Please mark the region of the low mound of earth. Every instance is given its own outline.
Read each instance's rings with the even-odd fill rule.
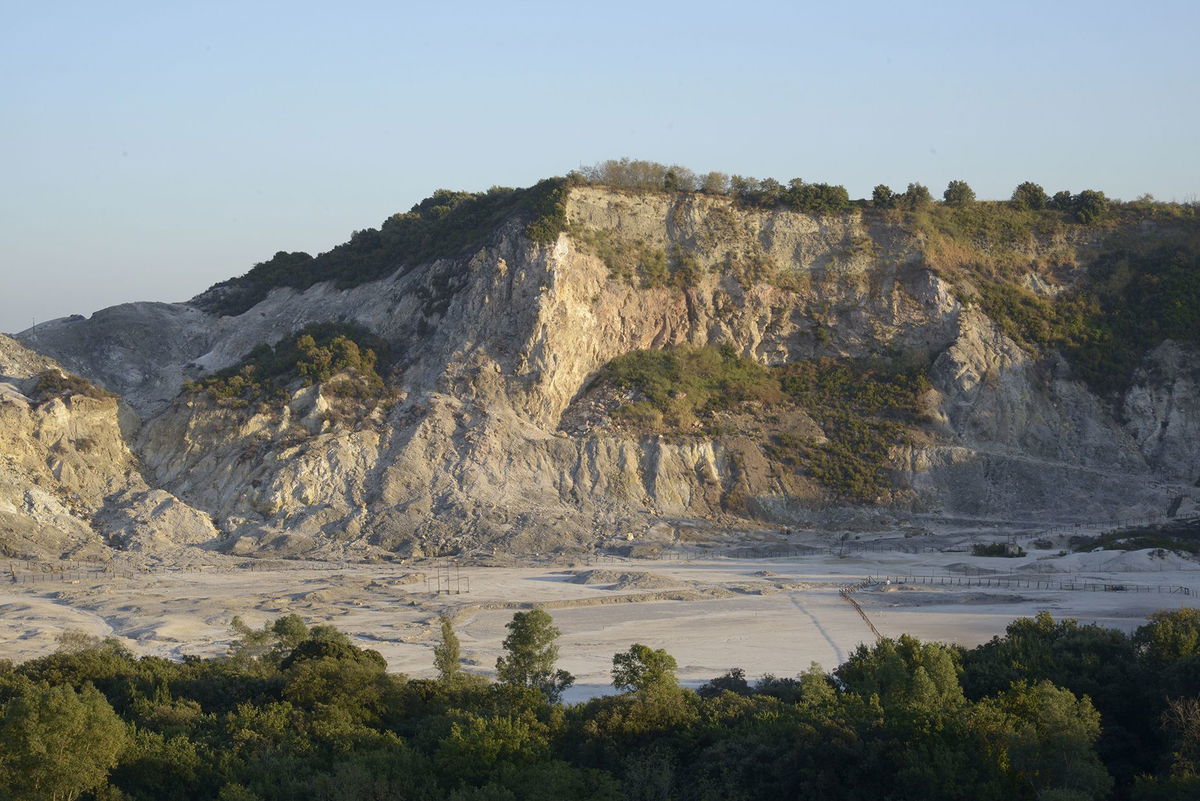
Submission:
[[[874,593],[864,593],[862,600],[872,600],[894,606],[950,605],[1036,604],[1039,600],[1014,593],[952,591],[935,587],[899,585],[876,587]],[[880,593],[886,596],[886,601],[879,597]]]
[[[604,585],[607,589],[618,590],[642,590],[673,589],[681,586],[680,582],[667,577],[645,572],[620,572],[603,569],[595,569],[577,572],[571,580],[575,584],[592,585]]]

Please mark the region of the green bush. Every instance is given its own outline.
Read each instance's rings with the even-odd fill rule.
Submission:
[[[699,278],[701,270],[695,257],[678,247],[672,249],[670,256],[661,249],[647,244],[641,240],[631,240],[614,231],[575,227],[570,230],[571,235],[587,251],[599,257],[608,269],[610,277],[636,287],[646,289],[668,286],[684,287],[694,285]]]
[[[1015,188],[1010,200],[1010,205],[1019,210],[1040,210],[1046,207],[1049,199],[1041,186],[1032,182],[1023,182]]]
[[[1102,191],[1091,190],[1084,190],[1072,199],[1072,211],[1077,221],[1085,225],[1097,222],[1107,214],[1109,206],[1108,200]]]
[[[1182,521],[1174,521],[1155,526],[1133,527],[1105,533],[1097,536],[1082,536],[1072,537],[1069,544],[1074,551],[1089,551],[1099,547],[1108,550],[1132,550],[1155,549],[1200,555],[1200,518]]]
[[[972,545],[972,555],[982,557],[999,557],[1016,558],[1025,556],[1026,552],[1016,545],[1003,542],[994,542],[992,543],[977,543]]]
[[[911,430],[922,418],[919,397],[929,389],[925,363],[911,364],[898,358],[886,361],[881,359],[819,359],[797,362],[778,368],[781,386],[785,393],[820,424],[829,441],[815,446],[804,446],[778,437],[776,454],[787,461],[805,464],[809,475],[842,499],[861,502],[875,502],[892,488],[888,468],[890,448],[912,442]]]
[[[29,399],[36,405],[44,404],[54,399],[64,399],[77,395],[97,399],[108,399],[117,397],[113,394],[78,376],[53,369],[41,373],[37,376],[33,387],[28,394]]]
[[[872,194],[871,205],[876,208],[885,209],[894,208],[897,204],[899,197],[888,185],[880,184],[874,187]]]
[[[909,184],[900,199],[902,207],[912,211],[919,210],[928,206],[932,203],[932,197],[928,188],[922,184],[913,182]]]
[[[975,202],[976,198],[975,193],[965,181],[959,180],[951,180],[943,194],[943,200],[946,205],[955,206],[966,206]]]
[[[217,372],[208,377],[184,384],[184,392],[203,392],[224,405],[242,407],[255,403],[269,403],[285,398],[289,385],[297,382],[307,386],[328,381],[339,373],[345,375],[330,383],[329,390],[333,396],[363,400],[378,396],[383,388],[383,381],[377,370],[380,352],[387,356],[388,348],[384,342],[361,327],[345,324],[321,324],[305,327],[293,337],[271,345],[261,345],[252,350],[239,364]]]

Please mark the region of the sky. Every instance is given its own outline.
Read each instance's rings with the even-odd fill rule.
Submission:
[[[623,2],[303,2],[0,2],[0,331],[16,332],[40,321],[137,300],[182,301],[282,250],[324,251],[442,188],[471,190],[525,185],[598,161],[626,156],[736,174],[845,184],[853,198],[868,196],[875,184],[925,183],[937,197],[950,179],[964,179],[985,199],[1007,198],[1018,183],[1032,179],[1051,191],[1093,188],[1127,200],[1149,192],[1159,199],[1189,201],[1200,196],[1199,4],[1193,2],[922,2]]]

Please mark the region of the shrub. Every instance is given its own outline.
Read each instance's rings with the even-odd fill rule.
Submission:
[[[919,183],[909,183],[905,192],[901,197],[901,202],[904,208],[911,210],[918,210],[924,208],[932,203],[932,197],[927,187]]]
[[[1070,211],[1073,205],[1074,197],[1071,192],[1064,190],[1055,193],[1048,203],[1048,207],[1054,209],[1061,211]]]
[[[999,281],[976,281],[977,299],[984,311],[1016,342],[1031,350],[1054,348],[1063,353],[1079,377],[1101,394],[1123,391],[1145,352],[1167,339],[1200,344],[1200,230],[1194,221],[1181,222],[1174,230],[1137,230],[1110,235],[1089,270],[1089,281],[1052,299],[1043,298],[1013,284]]]
[[[729,188],[729,176],[720,172],[709,172],[703,177],[699,190],[707,194],[719,195],[726,194]]]
[[[1108,201],[1103,192],[1092,190],[1084,190],[1072,198],[1071,209],[1076,220],[1083,224],[1092,224],[1103,218],[1108,213]]]
[[[817,214],[836,214],[844,212],[851,207],[847,191],[843,186],[820,183],[807,183],[795,178],[790,184],[786,199],[787,204],[797,210]]]
[[[346,324],[319,324],[306,327],[291,338],[271,345],[261,345],[255,348],[238,364],[195,382],[185,382],[184,392],[207,392],[213,399],[230,406],[241,407],[254,402],[265,403],[283,399],[289,385],[298,382],[308,386],[327,381],[339,374],[346,374],[330,386],[331,394],[341,397],[363,399],[376,396],[383,390],[383,380],[377,371],[378,353],[388,354],[387,344],[361,327]]]
[[[992,543],[977,543],[972,545],[972,555],[982,557],[1003,557],[1014,558],[1026,556],[1026,552],[1018,546],[1012,543],[998,542]]]
[[[974,192],[966,182],[961,180],[951,180],[943,194],[944,201],[947,205],[956,206],[965,206],[975,202],[976,197]]]
[[[888,466],[891,447],[912,442],[910,427],[920,419],[919,398],[929,387],[924,365],[906,365],[901,358],[890,362],[868,359],[818,359],[789,364],[778,370],[783,391],[820,424],[828,442],[810,447],[780,436],[774,453],[793,464],[805,464],[808,473],[825,487],[844,500],[873,503],[891,489]]]
[[[891,188],[886,185],[880,184],[873,188],[871,205],[877,208],[893,208],[897,205],[899,197]]]
[[[1009,202],[1014,208],[1022,210],[1040,210],[1046,207],[1049,199],[1044,189],[1038,184],[1031,182],[1023,182],[1016,187]]]
[[[632,404],[621,412],[628,421],[640,420],[650,422],[655,419],[653,412],[657,411],[667,426],[676,427],[682,422],[691,423],[700,414],[731,408],[747,402],[778,403],[784,399],[778,383],[769,369],[752,360],[739,356],[731,349],[679,347],[667,350],[644,350],[630,352],[609,363],[600,374],[598,381],[638,391],[644,398],[643,404]]]
[[[29,399],[37,406],[55,399],[65,399],[75,395],[96,399],[116,398],[114,394],[105,390],[78,376],[53,369],[42,372],[37,376],[33,387],[28,394]]]

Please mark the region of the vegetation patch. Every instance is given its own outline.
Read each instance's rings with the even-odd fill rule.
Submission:
[[[386,343],[361,327],[345,324],[319,324],[304,328],[294,336],[272,345],[261,345],[252,350],[241,363],[194,382],[184,382],[184,392],[204,392],[223,405],[236,408],[281,401],[287,397],[289,388],[298,384],[306,386],[326,382],[329,395],[362,400],[380,396],[384,383],[377,369],[383,353],[385,361],[389,350]]]
[[[977,543],[972,545],[972,555],[980,557],[993,557],[1016,558],[1025,556],[1026,552],[1021,548],[1015,544],[1003,542],[994,542],[990,543]]]
[[[225,316],[241,314],[265,298],[273,288],[288,287],[302,290],[321,282],[332,281],[340,288],[349,288],[385,277],[402,268],[409,268],[441,258],[457,257],[479,250],[500,225],[511,218],[524,220],[526,234],[537,243],[551,242],[566,228],[565,197],[569,181],[553,177],[526,189],[494,188],[482,193],[439,190],[407,211],[390,216],[380,227],[354,232],[349,241],[315,257],[303,252],[279,252],[241,276],[216,284],[196,301],[204,310]]]
[[[577,225],[568,229],[572,238],[582,246],[585,251],[600,258],[608,269],[610,277],[636,287],[651,288],[668,284],[671,276],[665,251],[639,240],[632,240],[615,231],[589,228]]]
[[[1200,345],[1200,226],[1193,222],[1164,232],[1121,231],[1112,235],[1089,269],[1089,280],[1051,300],[1010,283],[978,281],[973,298],[1013,341],[1032,351],[1055,349],[1063,353],[1079,376],[1098,392],[1108,394],[1124,391],[1145,353],[1167,339]]]
[[[450,618],[429,621],[442,630],[432,656],[436,679],[388,672],[385,658],[331,625],[312,625],[292,614],[254,630],[234,618],[235,639],[221,656],[136,657],[118,641],[74,632],[60,639],[60,652],[21,663],[0,662],[0,797],[14,801],[53,799],[272,801],[353,801],[379,799],[576,801],[758,799],[1089,801],[1195,799],[1200,788],[1200,703],[1194,694],[1200,664],[1200,609],[1155,612],[1133,633],[1039,615],[1010,622],[1004,634],[970,649],[903,636],[860,645],[830,674],[815,665],[753,680],[737,666],[694,691],[679,684],[677,660],[666,650],[636,643],[612,656],[611,683],[617,694],[564,705],[560,696],[575,678],[559,667],[561,631],[544,609],[515,612],[493,678],[465,665]]]
[[[941,274],[953,277],[965,268],[971,275],[994,279],[1013,278],[1030,270],[1045,271],[1058,264],[1074,262],[1075,250],[1064,240],[1069,218],[1065,212],[1052,209],[1015,208],[1008,202],[975,202],[965,205],[926,205],[908,213],[900,211],[888,212],[920,237],[926,262]]]
[[[115,394],[101,388],[81,377],[56,370],[48,370],[38,375],[33,387],[27,395],[35,405],[41,405],[56,399],[65,399],[77,395],[97,399],[107,399],[116,398]]]
[[[701,175],[685,167],[625,158],[605,161],[582,169],[575,175],[585,183],[641,192],[699,192],[704,194],[729,196],[742,206],[772,209],[783,208],[819,215],[839,214],[851,209],[853,205],[844,186],[793,178],[786,185],[772,178],[763,179],[713,172]]]
[[[748,403],[772,404],[784,401],[785,397],[773,372],[753,360],[739,356],[731,346],[719,348],[707,347],[632,351],[610,362],[601,373],[598,381],[636,391],[639,399],[618,409],[617,419],[640,429],[668,431],[692,429],[699,421],[717,411],[736,408]]]
[[[820,424],[827,441],[817,442],[789,429],[767,431],[766,450],[773,458],[813,478],[835,496],[849,501],[874,502],[892,490],[888,470],[890,448],[913,441],[912,430],[921,420],[918,397],[929,388],[924,365],[877,359],[816,359],[770,368],[737,354],[730,346],[633,351],[607,364],[596,382],[634,391],[633,399],[619,407],[613,415],[618,424],[639,432],[677,434],[703,432],[711,436],[727,432],[715,413],[774,407],[799,408]]]
[[[813,478],[841,499],[872,503],[892,490],[889,473],[890,451],[893,446],[912,444],[914,428],[923,418],[918,398],[929,389],[926,364],[898,359],[817,359],[789,364],[777,370],[783,390],[818,422],[825,433],[828,442],[805,446],[782,437],[777,441],[777,455],[786,461],[801,464]]]
[[[1130,551],[1131,550],[1158,549],[1200,555],[1200,517],[1188,520],[1178,521],[1155,526],[1137,527],[1110,532],[1097,536],[1075,536],[1068,541],[1073,551],[1089,551],[1097,549]]]

